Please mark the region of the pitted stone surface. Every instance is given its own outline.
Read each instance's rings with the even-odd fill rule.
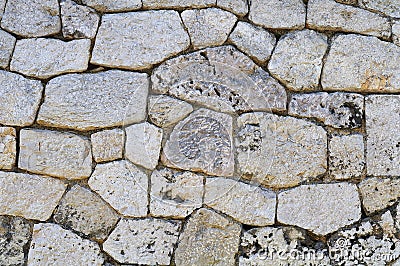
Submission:
[[[4,169],[11,170],[15,164],[16,160],[16,131],[14,128],[8,127],[0,127],[0,169]]]
[[[29,171],[33,173],[48,175],[72,180],[77,179],[81,179],[89,177],[92,171],[92,156],[90,142],[85,138],[71,133],[46,130],[32,129],[24,129],[20,131],[20,141],[19,168]]]
[[[278,194],[278,199],[277,216],[278,222],[285,224],[298,226],[302,228],[307,229],[318,235],[325,235],[333,232],[343,227],[351,224],[357,221],[361,218],[361,205],[356,185],[345,183],[337,183],[333,184],[303,185]]]
[[[56,207],[64,192],[67,186],[62,181],[52,178],[20,173],[4,172],[0,172],[0,215],[7,215],[20,216],[29,219],[44,221],[50,218],[52,213]]]
[[[98,266],[103,265],[104,259],[101,253],[101,249],[97,243],[84,239],[73,233],[67,230],[63,229],[58,225],[48,223],[34,224],[32,239],[28,256],[28,265],[36,266],[45,265],[77,265]]]
[[[88,182],[91,189],[97,193],[116,210],[124,216],[143,217],[147,215],[148,193],[148,178],[146,174],[128,161],[123,160],[102,164],[98,164]]]
[[[90,237],[98,239],[103,239],[107,237],[113,227],[118,221],[118,216],[115,211],[111,208],[98,196],[89,190],[78,185],[74,185],[66,194],[61,201],[54,215],[54,220],[61,225],[82,233]]]
[[[248,5],[247,0],[217,0],[217,6],[227,10],[239,16],[245,16],[248,12]]]
[[[400,46],[400,21],[394,21],[392,25],[392,33],[393,43],[399,46]]]
[[[327,153],[327,140],[326,131],[321,127],[306,121],[289,117],[284,117],[272,114],[259,112],[240,115],[238,121],[238,130],[236,142],[238,166],[243,178],[249,179],[271,187],[290,187],[325,173],[327,165],[326,159]]]
[[[217,8],[209,8],[207,9],[201,9],[187,10],[182,12],[181,15],[183,21],[189,33],[192,45],[196,49],[212,46],[222,45],[227,39],[230,32],[235,24],[237,19],[235,15]]]
[[[146,108],[149,82],[146,74],[121,71],[117,70],[104,71],[106,72],[83,74],[73,74],[65,75],[52,79],[46,86],[44,102],[41,107],[38,117],[38,123],[42,125],[80,130],[88,130],[107,127],[124,125],[143,121],[146,115]]]
[[[111,161],[122,158],[123,154],[125,139],[125,132],[120,129],[114,129],[110,130],[106,130],[95,133],[91,135],[92,150],[93,156],[96,162],[100,162]]]
[[[293,94],[289,107],[289,114],[293,116],[312,118],[314,118],[322,122],[326,125],[336,128],[358,128],[362,126],[364,106],[364,98],[361,94],[343,93],[334,93],[316,92],[318,93],[302,94]]]
[[[163,169],[154,171],[151,176],[150,205],[150,214],[161,217],[169,217],[184,218],[194,211],[196,209],[201,207],[203,202],[203,194],[204,190],[203,183],[203,177],[187,171],[183,172],[175,171],[164,167]]]
[[[89,58],[90,40],[85,39],[66,42],[56,39],[38,38],[36,39],[22,39],[17,41],[10,65],[10,69],[25,75],[33,77],[46,79],[56,75],[73,72],[81,72],[87,69]]]
[[[375,11],[383,13],[388,16],[390,16],[396,18],[400,18],[400,1],[398,0],[359,0],[359,3],[361,7]]]
[[[2,15],[3,17],[5,7],[7,0],[0,0],[0,22],[2,18]]]
[[[185,119],[177,124],[168,139],[164,147],[162,157],[162,162],[167,166],[186,170],[199,171],[210,175],[227,176],[232,176],[234,169],[234,151],[232,137],[232,117],[226,114],[219,113],[205,109],[199,109],[191,114]]]
[[[239,111],[268,110],[285,110],[286,106],[286,93],[284,87],[281,85],[266,72],[256,65],[252,60],[241,53],[231,46],[221,46],[223,47],[209,48],[186,55],[181,56],[167,61],[154,70],[151,78],[152,82],[152,89],[158,93],[168,94],[177,98],[202,105],[219,111],[233,113]]]
[[[181,225],[181,221],[171,221],[159,219],[147,218],[149,219],[136,220],[122,219],[103,245],[104,250],[120,263],[127,263],[145,265],[170,265],[173,250],[178,240],[179,232]]]
[[[178,12],[169,10],[163,10],[159,11],[149,11],[114,14],[109,14],[103,15],[101,25],[98,31],[95,44],[92,55],[91,63],[104,66],[115,67],[130,69],[145,69],[185,50],[189,45],[189,37],[184,29]]]
[[[263,226],[275,223],[276,196],[275,192],[261,188],[256,186],[252,186],[236,180],[224,178],[207,178],[206,181],[204,203],[209,207],[224,213],[230,216],[241,223],[256,226]]]
[[[215,5],[216,1],[217,0],[142,0],[143,2],[143,6],[146,8],[162,9],[163,8],[200,8],[207,7]]]
[[[2,100],[0,106],[0,124],[14,126],[29,126],[34,122],[41,98],[43,87],[40,81],[27,79],[18,74],[0,70],[0,93]]]
[[[200,209],[191,216],[187,222],[186,226],[180,236],[178,246],[175,252],[175,263],[177,266],[208,265],[235,265],[235,255],[237,252],[239,244],[239,238],[241,230],[240,225],[210,210],[204,209]]]
[[[5,31],[1,30],[0,31],[0,67],[2,68],[6,68],[9,64],[12,54],[16,42],[16,38],[10,34]]]
[[[142,5],[141,0],[80,0],[83,2],[82,3],[95,9],[102,12],[115,12],[128,11],[133,10],[140,9]]]

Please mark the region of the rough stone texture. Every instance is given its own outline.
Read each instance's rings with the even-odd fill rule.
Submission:
[[[207,7],[215,5],[216,0],[142,0],[143,2],[143,7],[148,8],[156,9],[167,8],[198,8]]]
[[[203,184],[203,177],[190,172],[179,172],[164,167],[163,169],[154,171],[151,176],[150,205],[150,213],[154,216],[183,218],[187,216],[196,209],[201,207],[203,202],[203,195],[204,191]]]
[[[156,125],[160,127],[167,127],[174,124],[188,116],[193,110],[192,106],[186,102],[168,96],[162,95],[153,95],[149,97],[149,117],[152,122]]]
[[[115,12],[128,11],[133,10],[140,9],[142,5],[141,0],[80,0],[83,2],[82,3],[95,9],[102,12]]]
[[[370,37],[351,34],[349,35],[339,35],[333,42],[324,67],[321,80],[322,85],[325,90],[340,90],[362,92],[400,92],[400,67],[397,63],[400,59],[400,47],[390,43],[382,41],[374,37]]]
[[[4,169],[11,170],[15,164],[16,160],[16,131],[14,128],[8,127],[0,127],[0,169]]]
[[[289,33],[280,39],[269,62],[268,67],[270,73],[288,87],[296,91],[309,90],[314,90],[318,88],[322,65],[322,59],[326,52],[328,45],[326,36],[311,30],[303,30]]]
[[[216,8],[209,8],[207,9],[203,9],[187,10],[182,12],[181,15],[183,21],[189,33],[192,45],[196,49],[212,46],[222,45],[227,39],[230,32],[235,24],[237,19],[236,16],[229,12]]]
[[[118,216],[113,209],[108,206],[101,198],[89,190],[78,185],[74,185],[66,194],[61,201],[54,215],[54,219],[57,223],[82,233],[92,238],[103,239],[107,237],[113,227],[118,221]]]
[[[367,162],[367,175],[384,176],[399,176],[400,174],[400,119],[400,95],[375,95],[366,97],[366,121],[367,143],[367,154],[366,158]]]
[[[361,7],[375,11],[384,13],[385,15],[397,18],[400,18],[400,1],[398,0],[360,0],[358,1]]]
[[[104,250],[120,263],[128,263],[144,265],[169,265],[170,263],[174,247],[178,239],[181,222],[177,221],[169,221],[165,220],[148,218],[149,219],[137,220],[132,220],[124,219],[120,221],[115,229],[107,240],[103,245]]]
[[[241,223],[256,226],[263,226],[275,223],[276,197],[275,192],[258,187],[249,185],[239,181],[225,178],[207,178],[206,182],[204,203],[208,206],[214,209],[222,212],[230,216]]]
[[[362,127],[364,106],[364,98],[361,94],[341,93],[342,92],[334,93],[316,92],[318,93],[304,94],[293,94],[289,107],[289,114],[293,116],[305,117],[310,118],[314,118],[322,122],[326,125],[336,128],[357,128]]]
[[[144,167],[144,168],[152,170],[157,166],[160,155],[161,145],[163,133],[163,130],[147,122],[143,123],[130,126],[125,129],[126,134],[125,157],[133,163]]]
[[[329,169],[331,176],[337,179],[346,179],[357,178],[361,176],[365,165],[364,154],[364,147],[363,136],[360,134],[354,134],[352,135],[342,135],[344,136],[336,135],[332,136],[329,143]]]
[[[100,16],[96,13],[94,9],[83,6],[77,4],[71,0],[64,0],[60,2],[61,9],[62,31],[64,38],[70,39],[74,39],[87,38],[91,39],[95,37],[100,19]]]
[[[199,51],[178,57],[167,61],[154,70],[151,78],[152,82],[152,89],[158,93],[168,94],[183,100],[207,106],[218,111],[233,113],[237,111],[270,110],[286,110],[286,93],[284,87],[282,86],[266,72],[256,65],[252,60],[241,53],[231,46],[221,46],[223,47],[210,48]]]
[[[248,5],[247,0],[217,0],[217,6],[221,8],[225,9],[239,16],[245,16],[248,12]]]
[[[327,155],[327,138],[325,130],[321,127],[306,121],[289,117],[283,117],[267,113],[250,113],[241,115],[238,119],[238,131],[236,139],[237,155],[238,166],[243,178],[249,179],[271,187],[290,187],[325,173],[327,165],[326,159]]]
[[[178,246],[175,252],[175,262],[177,266],[206,265],[235,265],[235,255],[238,249],[241,229],[240,225],[231,221],[224,217],[212,211],[205,209],[200,209],[191,216],[187,222],[186,226],[180,236]]]
[[[169,10],[163,10],[161,11],[149,11],[115,14],[109,14],[103,15],[101,25],[98,31],[91,59],[91,63],[100,65],[130,69],[143,69],[148,68],[188,48],[190,42],[189,37],[184,29],[178,12]]]
[[[389,38],[391,34],[391,28],[389,19],[363,9],[341,4],[331,0],[310,0],[308,4],[307,22],[307,26],[313,29],[347,32],[352,32],[369,35],[380,37]]]
[[[400,46],[400,21],[393,21],[392,28],[392,33],[393,43],[399,46]]]
[[[98,164],[88,182],[91,189],[97,193],[116,210],[124,216],[143,217],[147,215],[148,193],[148,178],[146,174],[128,161],[123,160],[102,164]]]
[[[22,0],[8,0],[5,9],[1,22],[1,27],[8,31],[24,37],[38,37],[55,34],[59,32],[61,28],[61,23],[59,15],[59,4],[57,0],[32,0],[28,1]]]
[[[16,38],[10,34],[5,31],[1,30],[0,31],[0,67],[2,68],[6,68],[9,64],[14,47],[16,42]]]
[[[27,174],[7,172],[0,172],[0,215],[7,215],[20,216],[29,219],[44,221],[50,218],[53,211],[56,207],[64,192],[67,186],[61,181],[53,178]]]
[[[38,123],[43,125],[57,127],[84,130],[124,125],[139,122],[145,119],[149,81],[146,74],[121,71],[117,70],[112,70],[103,72],[91,74],[73,74],[61,76],[53,79],[46,86],[44,102],[41,107],[38,117]]]
[[[349,225],[359,220],[361,216],[361,205],[356,185],[345,183],[337,183],[333,184],[328,184],[306,185],[300,186],[287,191],[282,192],[278,194],[278,199],[277,216],[278,222],[285,224],[298,226],[307,229],[316,234],[321,235],[325,235],[333,232],[344,226]]]
[[[3,97],[0,105],[0,124],[14,126],[29,126],[34,122],[39,105],[43,89],[43,87],[40,81],[32,80],[27,79],[20,75],[13,73],[0,70],[0,95]]]
[[[97,243],[84,239],[73,233],[67,230],[63,229],[58,225],[47,223],[42,224],[34,224],[32,239],[28,256],[28,265],[36,266],[43,265],[76,265],[99,266],[103,264],[104,260],[100,248]]]
[[[91,135],[92,150],[93,156],[96,162],[100,162],[111,161],[122,158],[123,157],[123,153],[125,141],[125,132],[120,129],[113,129],[111,130],[106,130],[95,133]]]
[[[306,8],[302,0],[285,0],[287,1],[273,0],[268,1],[262,0],[252,0],[250,6],[249,18],[254,24],[262,26],[267,28],[288,29],[299,29],[304,28],[305,24],[306,16]]]
[[[7,0],[0,0],[0,22],[3,16],[5,7]]]
[[[87,139],[71,133],[34,129],[24,129],[20,131],[20,150],[18,167],[34,173],[48,175],[72,180],[77,179],[81,179],[89,177],[92,171],[92,157],[90,143]]]
[[[275,36],[262,28],[251,24],[246,22],[239,21],[236,26],[233,32],[229,35],[229,40],[234,44],[244,53],[255,60],[263,64],[269,59],[274,48],[276,43],[276,39]]]
[[[60,40],[54,39],[36,38],[38,39],[22,39],[17,41],[10,65],[10,69],[28,76],[45,79],[60,74],[72,72],[81,72],[87,69],[88,65],[90,44],[90,40],[76,40],[68,42],[64,42]]]
[[[227,176],[232,176],[234,169],[234,151],[232,137],[232,117],[226,114],[218,113],[205,109],[199,109],[191,114],[185,119],[177,124],[168,139],[164,147],[162,155],[162,161],[166,166],[194,171],[199,171],[210,175]]]

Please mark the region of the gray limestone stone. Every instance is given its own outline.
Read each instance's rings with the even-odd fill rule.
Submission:
[[[248,4],[247,0],[217,0],[217,6],[221,8],[225,9],[239,16],[245,16],[248,12]]]
[[[16,41],[16,38],[12,35],[5,31],[1,30],[0,31],[0,68],[4,68],[8,67],[15,45]]]
[[[80,0],[83,2],[82,3],[95,9],[102,12],[119,12],[135,10],[140,9],[142,5],[142,1],[140,0]]]
[[[400,46],[400,21],[393,21],[392,28],[392,33],[393,43],[399,46]]]
[[[0,22],[2,18],[2,15],[3,17],[5,7],[7,0],[0,0]]]
[[[360,0],[357,2],[361,5],[360,6],[377,12],[384,13],[385,15],[397,18],[400,18],[400,1],[398,0]]]
[[[0,169],[5,169],[10,170],[14,167],[16,160],[16,131],[14,128],[8,127],[0,127]]]
[[[142,0],[143,2],[143,7],[153,9],[174,8],[201,8],[213,6],[216,4],[216,0]]]
[[[106,130],[95,133],[91,135],[92,150],[93,156],[96,162],[101,162],[112,161],[117,159],[121,159],[123,157],[123,153],[125,142],[125,132],[120,129],[114,129],[110,130]]]

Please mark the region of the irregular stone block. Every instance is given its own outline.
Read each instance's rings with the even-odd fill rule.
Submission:
[[[217,8],[210,8],[206,9],[202,9],[186,10],[181,13],[182,19],[189,33],[192,45],[196,49],[208,47],[221,45],[227,40],[228,36],[236,22],[237,19],[235,15]]]
[[[190,42],[189,37],[184,29],[178,12],[170,10],[163,10],[161,11],[149,11],[113,14],[107,14],[102,16],[102,22],[97,34],[96,40],[91,59],[91,63],[111,67],[116,67],[130,69],[145,69],[183,51],[189,47]]]
[[[82,3],[95,9],[102,12],[119,12],[135,10],[140,9],[142,5],[142,1],[140,0],[80,0],[83,2]]]
[[[20,132],[20,150],[18,167],[34,173],[48,175],[71,180],[78,179],[88,178],[92,172],[92,157],[90,143],[87,139],[71,133],[34,129],[22,129]]]
[[[73,74],[61,76],[53,79],[47,84],[45,92],[45,97],[38,116],[38,123],[42,125],[80,130],[88,130],[107,127],[118,126],[139,122],[145,119],[149,81],[146,74],[120,71],[118,70],[111,70],[103,72],[91,74]]]
[[[190,172],[178,172],[164,167],[163,169],[154,171],[151,176],[150,205],[150,212],[153,216],[166,217],[184,218],[190,214],[196,209],[202,207],[204,187],[203,186],[203,177]]]
[[[286,93],[284,87],[281,85],[266,72],[256,65],[252,60],[241,53],[231,46],[224,46],[222,47],[210,48],[199,51],[172,59],[167,61],[154,70],[151,77],[152,83],[152,88],[156,93],[168,94],[183,100],[203,105],[218,111],[233,113],[243,111],[266,110],[286,110]]]
[[[169,221],[160,219],[148,218],[147,219],[137,220],[124,219],[120,221],[115,229],[104,243],[103,246],[104,250],[120,263],[140,264],[141,265],[170,265],[174,247],[177,242],[181,225],[181,221]]]
[[[66,189],[66,185],[60,180],[52,178],[20,173],[4,172],[0,172],[0,215],[6,215],[21,216],[27,219],[30,219],[44,221],[49,219]]]
[[[247,0],[217,0],[217,6],[221,8],[225,9],[239,16],[245,16],[248,12],[248,5]]]
[[[125,142],[125,134],[123,130],[119,129],[114,129],[110,130],[106,130],[95,133],[91,135],[92,150],[93,156],[96,162],[100,162],[111,161],[122,158],[123,157],[123,153]]]
[[[393,21],[392,28],[392,33],[393,43],[399,46],[400,46],[400,21]]]
[[[16,41],[16,38],[12,35],[6,32],[7,31],[0,30],[0,67],[2,68],[6,68],[9,64],[15,45]]]
[[[275,192],[258,187],[249,185],[239,181],[225,178],[206,178],[205,193],[204,203],[208,206],[230,216],[241,223],[256,226],[262,226],[274,224],[275,220],[276,206],[276,196]]]
[[[91,189],[97,193],[116,210],[124,216],[143,217],[147,215],[148,195],[148,178],[146,174],[128,161],[123,160],[102,164],[98,164],[88,182]]]
[[[88,66],[90,44],[90,40],[85,39],[66,42],[55,39],[50,39],[39,38],[35,39],[22,39],[17,41],[10,65],[10,69],[28,76],[45,79],[60,74],[74,72],[81,72],[86,70]]]
[[[284,117],[267,113],[249,113],[239,116],[237,121],[238,125],[238,130],[236,141],[238,167],[242,177],[271,187],[289,187],[294,186],[303,181],[309,180],[325,173],[327,166],[326,158],[327,156],[327,135],[325,130],[321,127],[306,121],[289,117]]]
[[[227,176],[232,176],[234,169],[234,157],[232,135],[232,117],[226,114],[214,112],[206,109],[199,109],[191,114],[185,119],[177,124],[168,139],[164,147],[161,159],[165,166],[193,171],[199,171],[210,175]]]
[[[14,128],[8,127],[0,127],[0,169],[5,169],[10,170],[14,167],[16,160],[16,131]]]
[[[303,185],[278,194],[278,199],[277,216],[278,222],[285,224],[298,226],[308,230],[318,235],[326,235],[335,231],[342,227],[349,225],[357,221],[361,218],[361,205],[356,185],[347,183],[337,183],[333,184]]]
[[[400,18],[400,1],[398,0],[360,0],[359,3],[361,7],[379,12],[379,13],[383,13],[388,16],[390,16],[396,18]]]
[[[188,219],[186,226],[180,236],[178,246],[175,252],[175,263],[177,266],[208,265],[235,265],[235,255],[238,249],[241,229],[240,225],[231,221],[224,217],[212,211],[205,209],[200,209]]]
[[[3,17],[5,7],[7,0],[0,0],[0,22],[2,18],[2,15]]]
[[[201,8],[205,7],[214,6],[216,2],[216,0],[142,0],[143,2],[143,7],[151,9],[173,8]]]
[[[168,96],[162,95],[151,95],[149,101],[149,117],[152,122],[156,125],[160,127],[167,127],[174,124],[188,116],[193,110],[193,107],[189,104],[185,102]]]

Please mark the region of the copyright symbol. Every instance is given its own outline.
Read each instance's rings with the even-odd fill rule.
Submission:
[[[348,246],[348,240],[344,238],[338,238],[335,242],[335,247],[338,248],[343,248]]]

